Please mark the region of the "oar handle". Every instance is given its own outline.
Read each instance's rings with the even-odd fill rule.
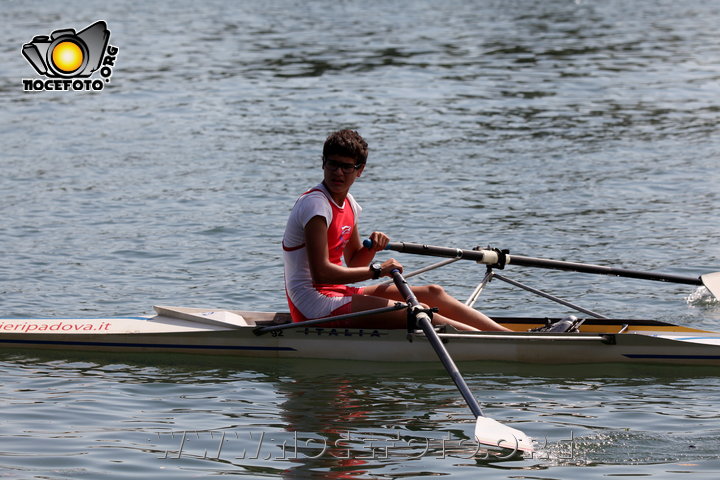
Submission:
[[[385,249],[406,253],[421,255],[454,258],[467,260],[471,260],[488,265],[496,265],[501,262],[500,256],[501,252],[494,250],[466,250],[455,248],[442,247],[401,242],[389,242]],[[366,239],[362,242],[364,247],[371,249],[374,242],[370,239]],[[509,259],[509,255],[502,254],[503,255]]]
[[[370,249],[372,248],[374,243],[373,240],[372,240],[368,238],[368,239],[363,240],[363,246],[368,249]],[[386,249],[388,249],[387,246]]]

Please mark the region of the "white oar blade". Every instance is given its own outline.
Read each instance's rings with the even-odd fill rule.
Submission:
[[[534,450],[531,438],[521,431],[502,424],[493,419],[485,417],[478,417],[475,428],[475,436],[476,440],[479,444],[491,447],[515,450],[522,452],[533,452]]]
[[[704,285],[711,293],[715,298],[720,300],[720,271],[712,273],[701,275],[701,279]]]

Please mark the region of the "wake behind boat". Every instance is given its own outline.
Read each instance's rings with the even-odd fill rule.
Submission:
[[[393,362],[436,362],[437,358],[425,335],[419,330],[409,332],[404,329],[328,328],[321,325],[293,326],[287,313],[176,307],[155,307],[157,314],[131,317],[40,319],[0,319],[0,348],[114,352],[163,353],[245,356],[268,358],[303,358]],[[585,318],[577,333],[527,332],[546,323],[547,318],[493,318],[514,332],[461,332],[448,327],[440,329],[439,334],[454,361],[492,361],[540,364],[639,363],[701,365],[720,365],[720,334],[651,320]]]

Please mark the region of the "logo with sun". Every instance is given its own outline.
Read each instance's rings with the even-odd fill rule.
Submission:
[[[48,78],[48,80],[34,79],[22,79],[25,91],[62,90],[102,90],[105,83],[109,83],[117,54],[119,48],[109,45],[110,32],[104,21],[99,21],[78,32],[73,29],[62,29],[53,31],[49,36],[44,35],[36,36],[22,47],[22,54],[38,74]],[[89,80],[95,71],[99,71],[101,79]]]

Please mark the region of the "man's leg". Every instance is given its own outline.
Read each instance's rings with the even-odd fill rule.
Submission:
[[[482,313],[464,304],[450,295],[440,285],[424,285],[426,286],[411,287],[413,292],[421,303],[438,308],[439,314],[434,315],[435,323],[450,323],[458,329],[458,325],[464,325],[464,329],[491,331],[511,331],[498,324]],[[404,301],[396,287],[392,285],[373,285],[364,288],[364,295],[372,297],[380,297],[398,301]]]
[[[354,324],[361,325],[365,328],[396,328],[398,329],[407,327],[407,314],[406,310],[397,310],[397,311],[376,315],[371,315],[352,320]],[[377,296],[361,295],[354,295],[351,306],[353,312],[358,312],[373,309],[382,308],[395,305],[395,301],[404,301],[399,297],[399,292],[397,296],[389,299]],[[433,314],[433,324],[439,325],[448,324],[459,330],[478,330],[473,327],[438,314]]]

